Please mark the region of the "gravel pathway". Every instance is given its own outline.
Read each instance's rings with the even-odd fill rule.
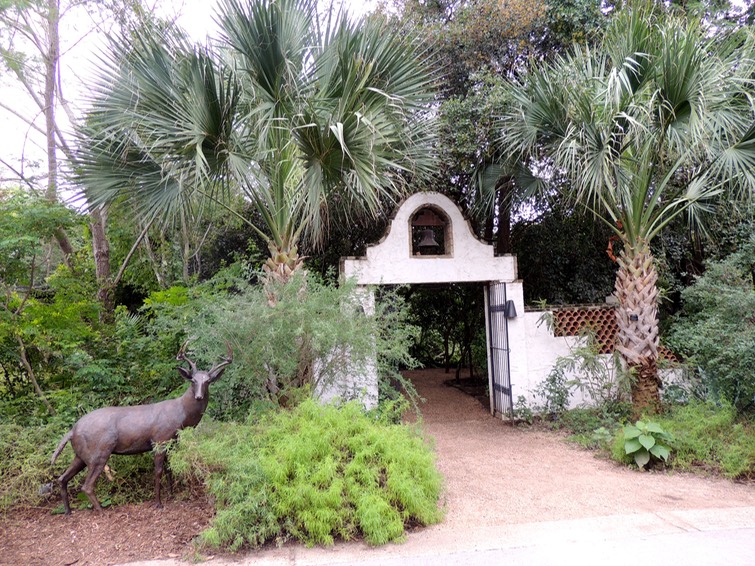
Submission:
[[[444,523],[425,530],[456,532],[472,524],[492,526],[624,514],[694,509],[755,506],[755,487],[721,479],[707,478],[685,474],[642,473],[596,457],[591,453],[570,445],[558,434],[524,427],[515,427],[490,415],[478,400],[442,383],[452,376],[440,370],[421,370],[407,373],[426,402],[422,408],[426,433],[435,440],[439,468],[446,480],[447,516]]]

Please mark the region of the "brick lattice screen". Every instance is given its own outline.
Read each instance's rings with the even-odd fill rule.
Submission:
[[[596,341],[601,354],[609,354],[613,352],[618,328],[615,316],[614,307],[610,305],[592,306],[556,307],[553,310],[554,322],[554,335],[558,337],[569,336],[577,336],[587,327],[592,328],[596,336]],[[675,354],[663,346],[659,346],[658,352],[659,358],[671,361],[679,361]]]
[[[610,306],[579,306],[575,307],[559,307],[553,310],[554,322],[554,335],[558,337],[569,336],[577,336],[587,327],[591,328],[595,334],[597,344],[602,354],[607,354],[613,352],[617,330],[614,307]]]

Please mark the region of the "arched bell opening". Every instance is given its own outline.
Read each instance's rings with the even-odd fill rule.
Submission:
[[[410,225],[411,243],[411,256],[428,256],[435,257],[440,256],[451,257],[453,253],[451,222],[443,211],[434,207],[424,206],[416,211],[411,217]]]

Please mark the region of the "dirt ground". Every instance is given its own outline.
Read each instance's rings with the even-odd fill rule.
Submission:
[[[407,373],[427,402],[423,405],[424,425],[436,448],[439,468],[446,480],[445,506],[447,510],[446,521],[408,537],[458,538],[468,536],[470,526],[502,529],[507,525],[602,516],[693,509],[746,507],[755,506],[755,486],[719,479],[676,474],[640,473],[614,464],[568,444],[556,433],[512,426],[490,416],[479,400],[443,383],[451,377],[440,370],[423,370]],[[201,497],[193,501],[169,501],[161,511],[148,504],[107,509],[99,516],[90,511],[75,511],[70,517],[49,514],[57,501],[44,508],[32,509],[0,517],[0,565],[101,565],[162,558],[190,558],[193,552],[191,541],[210,521],[213,507]]]

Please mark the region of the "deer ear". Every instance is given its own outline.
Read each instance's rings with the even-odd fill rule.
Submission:
[[[222,367],[213,372],[210,375],[210,381],[213,382],[218,379],[222,376],[226,368],[227,367]]]
[[[185,379],[189,381],[192,381],[192,375],[190,371],[183,367],[179,366],[175,368],[179,371],[179,372],[184,378]]]

